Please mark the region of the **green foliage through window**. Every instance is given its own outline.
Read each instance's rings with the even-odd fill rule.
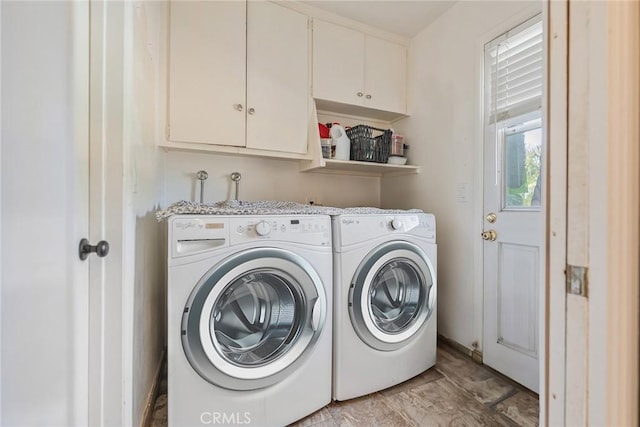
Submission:
[[[505,208],[511,208],[540,206],[540,178],[541,156],[541,127],[515,132],[505,135],[505,199]]]

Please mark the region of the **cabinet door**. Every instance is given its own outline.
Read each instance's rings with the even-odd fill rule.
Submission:
[[[170,7],[169,88],[168,110],[169,122],[169,139],[175,141],[245,146],[246,35],[246,3],[234,1],[172,1]]]
[[[366,36],[365,71],[365,106],[381,110],[403,113],[406,113],[406,68],[407,52],[404,46],[374,37]]]
[[[356,105],[362,105],[364,98],[364,65],[365,39],[364,34],[358,31],[314,19],[313,34],[313,96],[316,98]]]
[[[247,147],[252,148],[297,153],[306,153],[309,112],[309,33],[307,17],[297,12],[269,2],[248,2],[247,62]]]

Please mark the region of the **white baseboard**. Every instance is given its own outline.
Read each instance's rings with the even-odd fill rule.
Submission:
[[[482,354],[479,350],[472,348],[466,346],[455,341],[440,334],[438,334],[438,340],[443,342],[471,358],[477,363],[481,364],[483,363]]]

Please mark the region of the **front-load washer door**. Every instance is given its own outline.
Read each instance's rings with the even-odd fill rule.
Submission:
[[[432,264],[423,250],[414,244],[403,241],[393,241],[378,246],[366,256],[359,266],[350,285],[348,306],[352,324],[359,337],[368,345],[378,350],[387,351],[395,350],[407,344],[427,322],[433,310],[435,302],[435,290]]]
[[[186,356],[195,371],[204,379],[215,385],[234,390],[248,390],[260,388],[276,383],[298,367],[313,349],[324,325],[328,309],[324,287],[318,274],[305,259],[289,251],[273,248],[257,248],[244,251],[225,259],[209,270],[192,291],[184,310],[181,330],[183,347]]]

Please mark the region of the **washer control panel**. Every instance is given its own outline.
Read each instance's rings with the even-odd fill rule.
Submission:
[[[230,227],[232,231],[230,238],[232,244],[258,240],[272,240],[301,243],[320,246],[331,246],[331,221],[329,217],[307,216],[295,216],[244,217],[239,216],[230,218]]]
[[[271,232],[271,225],[266,221],[259,221],[255,226],[256,234],[263,237],[268,236]]]

